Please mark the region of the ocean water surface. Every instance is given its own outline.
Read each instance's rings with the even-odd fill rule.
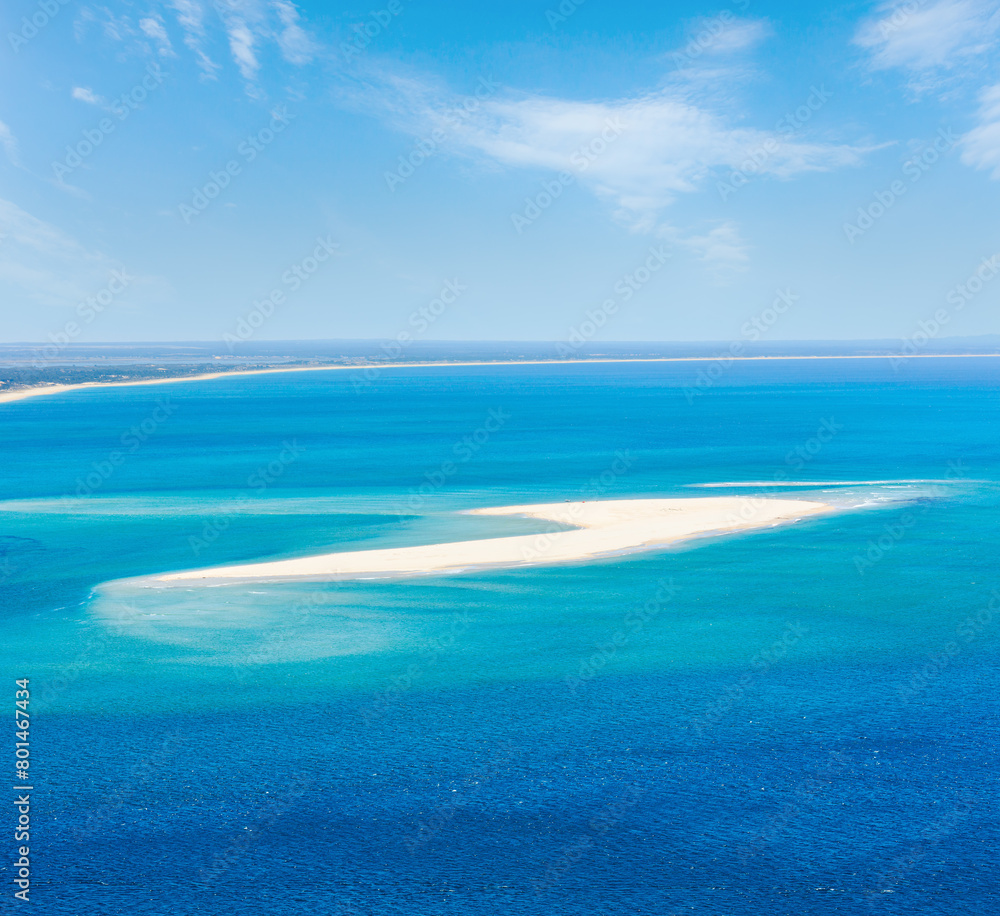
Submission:
[[[34,905],[43,914],[660,914],[984,914],[997,912],[1000,548],[1000,359],[914,359],[895,371],[886,360],[760,361],[723,366],[706,385],[706,363],[614,363],[327,371],[81,391],[0,405],[0,606],[6,679],[31,678]],[[844,511],[782,527],[584,564],[405,578],[149,589],[137,577],[165,571],[321,553],[548,531],[543,521],[463,515],[464,508],[576,499],[788,493],[835,503]],[[12,841],[0,864],[9,891]]]

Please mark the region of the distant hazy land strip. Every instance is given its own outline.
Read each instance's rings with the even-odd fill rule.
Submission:
[[[344,363],[298,366],[278,366],[248,369],[237,367],[220,371],[149,377],[150,365],[123,367],[116,375],[125,377],[120,380],[84,382],[65,384],[42,380],[0,390],[0,404],[39,396],[59,394],[80,390],[114,387],[129,387],[199,381],[264,374],[325,371],[350,371],[490,366],[638,363],[731,362],[826,360],[891,360],[999,358],[1000,352],[977,353],[920,353],[904,355],[879,353],[849,354],[819,354],[729,356],[724,354],[715,356],[623,357],[586,357],[555,359],[528,359],[452,361],[445,360],[400,363],[394,362]],[[130,371],[141,377],[128,379]]]

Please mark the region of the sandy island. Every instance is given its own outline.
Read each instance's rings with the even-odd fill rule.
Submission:
[[[41,396],[59,394],[80,390],[115,387],[131,387],[211,380],[231,377],[283,373],[339,370],[344,371],[520,365],[564,365],[586,363],[613,363],[710,362],[723,358],[728,361],[834,360],[838,359],[861,360],[875,359],[964,358],[1000,357],[1000,353],[976,354],[912,354],[903,356],[896,354],[809,355],[770,356],[766,355],[745,357],[723,356],[692,356],[676,357],[564,359],[452,362],[343,364],[314,366],[276,367],[261,369],[212,372],[196,375],[168,377],[120,382],[88,382],[73,384],[44,384],[0,393],[0,404]]]
[[[572,530],[400,548],[339,552],[294,559],[192,570],[142,578],[145,583],[159,585],[310,578],[329,579],[397,576],[459,572],[474,569],[560,564],[661,548],[699,536],[770,527],[795,521],[804,517],[842,510],[824,503],[796,499],[737,497],[709,497],[701,498],[616,500],[508,506],[470,510],[470,514],[524,516],[576,527]]]

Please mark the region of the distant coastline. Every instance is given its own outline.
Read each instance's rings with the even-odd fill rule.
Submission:
[[[609,357],[593,358],[451,361],[436,361],[401,363],[388,362],[297,366],[282,366],[254,369],[237,369],[189,375],[170,376],[123,381],[86,382],[71,384],[41,383],[0,392],[0,404],[14,402],[34,397],[100,388],[119,388],[169,384],[268,374],[325,371],[360,371],[400,369],[489,366],[645,363],[712,362],[723,359],[727,362],[824,360],[883,360],[1000,358],[1000,352],[986,353],[933,353],[902,355],[894,354],[854,354],[715,356],[632,357],[627,358]]]

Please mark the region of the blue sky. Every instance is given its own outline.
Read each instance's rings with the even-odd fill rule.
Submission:
[[[923,326],[939,336],[996,333],[1000,289],[989,260],[1000,254],[1000,0],[910,0],[901,4],[655,3],[552,0],[486,5],[408,0],[351,5],[283,0],[147,0],[105,3],[11,0],[0,15],[0,289],[4,342],[361,338],[490,339],[743,340],[753,331],[765,339],[912,338]]]

